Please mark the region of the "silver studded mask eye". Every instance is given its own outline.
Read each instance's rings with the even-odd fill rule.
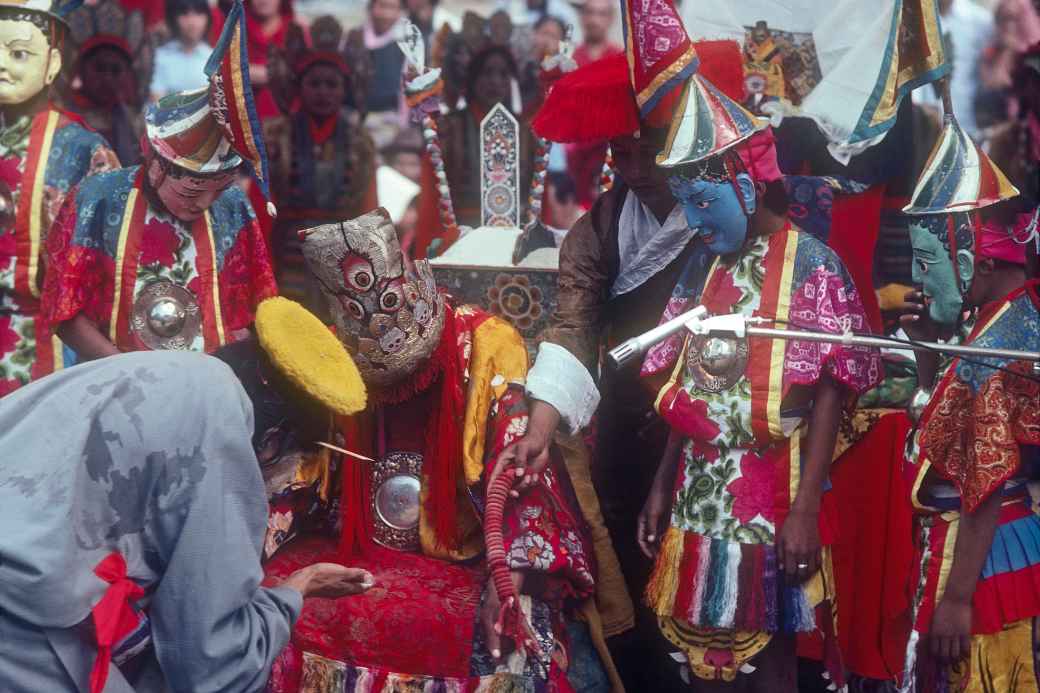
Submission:
[[[425,261],[416,262],[413,269],[406,263],[394,228],[386,211],[381,208],[350,221],[324,225],[303,231],[303,252],[309,269],[318,281],[326,298],[339,336],[353,356],[366,383],[376,388],[393,386],[412,374],[439,344],[444,322],[444,300],[438,291],[431,269]]]

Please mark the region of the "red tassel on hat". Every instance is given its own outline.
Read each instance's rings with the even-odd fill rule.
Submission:
[[[642,125],[661,128],[669,126],[678,99],[682,92],[681,84],[662,97],[655,108],[641,123],[629,76],[627,58],[622,53],[595,61],[560,78],[554,83],[532,123],[532,127],[539,136],[553,142],[591,142],[608,140],[635,133]],[[742,55],[739,43],[729,40],[695,42],[694,47],[700,59],[698,72],[729,97],[739,102],[744,101],[745,93]]]
[[[731,40],[698,41],[694,45],[700,59],[698,73],[727,96],[741,104],[745,100],[746,92],[742,52],[738,43]]]
[[[622,53],[595,61],[564,76],[555,82],[532,122],[532,128],[541,137],[550,141],[566,143],[601,141],[635,133],[640,127],[637,107],[629,80],[627,60]]]

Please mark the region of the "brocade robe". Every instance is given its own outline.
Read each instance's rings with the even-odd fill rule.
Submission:
[[[1031,364],[999,358],[971,357],[975,364],[956,357],[945,369],[911,439],[905,471],[918,531],[914,572],[916,578],[914,631],[919,635],[910,642],[925,642],[936,606],[941,602],[954,557],[961,512],[973,512],[996,492],[1002,495],[998,525],[972,599],[972,653],[967,666],[960,666],[956,675],[971,683],[967,690],[1026,690],[1012,687],[1012,680],[1021,679],[1020,687],[1039,685],[1032,665],[1034,620],[1040,616],[1040,521],[1035,504],[1040,492],[1036,472],[1040,457],[1040,384],[1027,377],[1033,373]],[[1040,282],[1032,281],[1000,301],[983,307],[965,344],[983,348],[1040,351]],[[986,365],[1008,368],[1011,372],[997,370]]]
[[[881,365],[876,350],[838,344],[762,339],[748,339],[745,362],[725,387],[698,378],[694,350],[702,347],[688,337],[669,381],[661,391],[656,404],[659,413],[683,439],[671,517],[647,591],[647,601],[660,618],[664,635],[683,650],[695,675],[732,680],[741,666],[768,643],[773,632],[809,632],[819,627],[833,637],[833,627],[819,622],[815,608],[832,600],[833,580],[827,559],[822,570],[801,587],[785,587],[778,571],[775,549],[776,539],[798,488],[807,407],[782,408],[793,386],[814,387],[824,373],[856,395],[880,381]],[[865,331],[868,321],[852,281],[838,257],[817,239],[789,226],[773,235],[752,237],[731,265],[718,260],[708,277],[700,302],[714,315],[735,313],[774,320],[777,327],[836,333]]]
[[[44,271],[43,248],[54,220],[67,193],[87,175],[118,168],[118,159],[102,137],[85,126],[74,116],[49,108],[34,116],[20,119],[0,133],[0,182],[11,191],[15,208],[13,225],[0,228],[0,397],[61,367],[63,361],[61,344],[41,319],[41,290]]]
[[[504,546],[511,569],[525,572],[532,595],[520,597],[538,635],[540,656],[514,655],[506,667],[496,667],[485,646],[477,612],[487,580],[482,531],[485,483],[499,452],[524,434],[528,415],[521,385],[526,371],[526,351],[518,332],[504,321],[469,307],[447,310],[445,335],[435,355],[393,393],[372,394],[380,402],[345,425],[345,447],[381,461],[396,453],[422,456],[419,551],[398,551],[374,542],[371,464],[348,459],[337,462],[333,481],[325,461],[303,463],[290,484],[274,490],[267,548],[276,552],[265,568],[269,577],[279,579],[300,566],[318,560],[337,560],[372,571],[377,583],[365,596],[336,602],[316,601],[306,606],[291,642],[276,664],[268,690],[276,693],[303,691],[389,691],[405,685],[426,690],[471,690],[477,687],[519,686],[521,690],[542,690],[546,684],[566,692],[568,661],[577,658],[563,615],[564,609],[592,595],[595,566],[588,532],[562,465],[552,464],[540,486],[507,504],[503,526]],[[441,459],[433,451],[439,436],[458,436],[460,455],[450,460],[458,479],[454,514],[456,546],[447,548],[437,540],[433,503]],[[445,386],[464,392],[459,429],[440,416]],[[356,541],[335,535],[357,529]],[[456,360],[454,366],[441,362],[442,356]],[[586,643],[583,656],[595,656]]]
[[[187,289],[201,312],[201,326],[180,348],[210,352],[233,340],[252,323],[257,304],[277,293],[268,252],[254,214],[243,192],[234,186],[223,192],[201,218],[190,225],[153,206],[142,186],[143,170],[133,166],[90,178],[70,194],[57,220],[46,250],[53,269],[45,283],[44,314],[51,323],[58,324],[83,313],[122,351],[148,349],[132,326],[135,303],[149,284],[162,281]]]

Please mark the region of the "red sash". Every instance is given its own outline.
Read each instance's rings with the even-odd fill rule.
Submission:
[[[109,585],[103,597],[92,610],[98,651],[90,676],[90,693],[101,693],[107,681],[111,660],[113,647],[123,638],[132,632],[139,625],[140,618],[131,603],[144,595],[144,590],[127,576],[127,567],[124,558],[117,552],[112,552],[98,564],[94,571],[97,576]]]

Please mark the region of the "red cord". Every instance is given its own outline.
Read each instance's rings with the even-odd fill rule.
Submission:
[[[524,649],[532,656],[539,656],[540,649],[532,627],[521,610],[519,597],[511,577],[504,544],[503,521],[505,506],[511,490],[518,480],[514,466],[507,466],[487,489],[484,525],[484,534],[488,566],[493,584],[501,604],[499,616],[496,625],[500,634],[513,639],[518,648]]]

